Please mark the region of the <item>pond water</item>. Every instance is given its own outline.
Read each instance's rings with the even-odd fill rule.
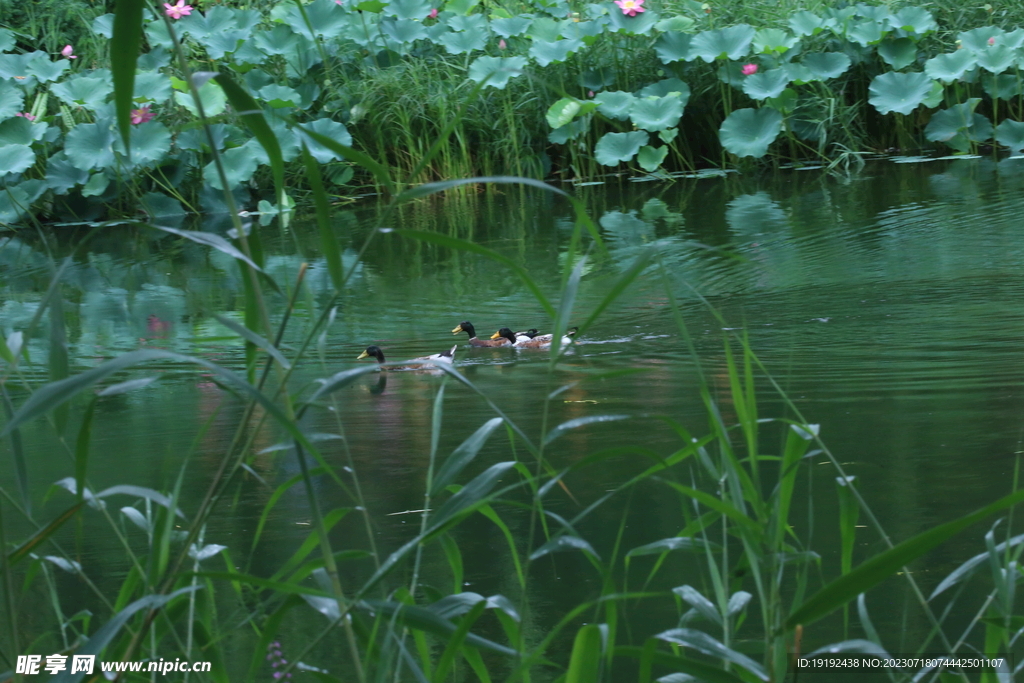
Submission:
[[[554,442],[547,455],[560,468],[608,446],[643,446],[666,456],[682,446],[678,436],[655,416],[668,415],[699,436],[709,431],[698,387],[698,368],[674,318],[667,286],[678,301],[706,377],[727,421],[736,420],[728,398],[723,328],[744,330],[755,353],[851,474],[888,533],[899,541],[1009,494],[1022,436],[1024,315],[1024,159],[963,159],[914,164],[876,162],[851,177],[792,171],[766,176],[731,175],[662,183],[615,183],[578,189],[607,242],[609,257],[593,252],[576,300],[575,325],[596,308],[615,278],[647,244],[656,242],[663,269],[651,268],[601,316],[552,373],[544,351],[471,348],[451,329],[468,319],[484,337],[501,327],[551,329],[541,307],[510,270],[487,259],[382,233],[366,249],[322,344],[296,375],[296,392],[314,379],[368,362],[355,359],[368,344],[377,344],[392,361],[444,351],[457,342],[456,365],[466,377],[534,438],[542,428],[544,396],[559,385],[611,370],[636,369],[636,374],[582,382],[554,403],[546,424],[599,414],[629,414],[633,419],[582,427]],[[203,356],[242,372],[245,360],[239,344],[212,314],[240,317],[244,304],[238,272],[228,257],[169,235],[112,227],[76,250],[62,289],[73,373],[118,353],[147,346]],[[233,434],[242,409],[194,368],[161,362],[131,376],[159,375],[160,382],[97,404],[89,478],[95,489],[126,483],[169,490],[191,451],[181,508],[194,511]],[[418,529],[430,443],[432,406],[442,380],[427,373],[391,372],[384,381],[371,373],[335,395],[334,411],[314,410],[305,421],[308,432],[346,435],[320,444],[329,463],[356,468],[380,551],[395,550]],[[568,203],[553,195],[504,185],[493,192],[436,198],[402,208],[388,226],[434,231],[483,244],[525,267],[549,297],[555,298],[574,220]],[[5,335],[26,327],[48,284],[51,260],[71,254],[86,233],[58,227],[49,245],[28,233],[0,239],[0,324]],[[652,483],[604,505],[577,528],[603,558],[609,556],[625,513],[624,549],[676,535],[682,527],[678,498]],[[294,282],[300,263],[312,264],[286,344],[295,349],[331,290],[314,225],[261,227],[269,272],[283,284]],[[600,593],[600,579],[580,554],[562,553],[534,566],[530,584],[531,629],[540,634],[571,607]],[[67,492],[48,493],[53,482],[74,474],[71,456],[82,405],[76,405],[64,438],[41,420],[23,431],[35,509],[41,520],[69,505]],[[520,599],[510,554],[499,529],[478,515],[455,531],[465,561],[465,590]],[[821,555],[825,577],[837,576],[839,545],[833,469],[816,456],[805,466],[794,523],[802,536],[813,523],[812,549]],[[300,486],[275,506],[247,572],[272,575],[308,535],[310,518]],[[892,579],[867,597],[891,652],[913,652],[929,629],[904,582]],[[206,541],[226,545],[245,558],[261,511],[273,491],[249,474],[206,531]],[[466,386],[447,383],[439,454],[448,454],[494,413]],[[584,506],[648,464],[638,457],[622,456],[569,476],[566,485]],[[101,585],[116,591],[124,571],[117,541],[98,518],[79,558]],[[932,553],[917,569],[926,592],[963,561],[984,550],[983,529],[974,528]],[[367,203],[337,210],[335,226],[348,266],[381,216],[381,208]],[[254,455],[251,468],[273,488],[299,471],[290,450]],[[647,634],[676,626],[676,606],[668,601],[631,608],[631,620]],[[281,635],[286,648],[319,631],[323,618],[306,608]],[[28,344],[27,380],[46,376],[46,324]],[[368,546],[362,524],[351,514],[332,533],[336,548]],[[499,431],[461,481],[512,453]],[[438,549],[425,557],[424,582],[450,591],[446,562]],[[760,417],[793,417],[765,380],[759,399]],[[325,511],[354,503],[326,478],[319,492]],[[694,580],[684,557],[659,578],[661,589]],[[861,528],[855,563],[884,548],[873,529]],[[530,517],[510,511],[506,520],[525,552]],[[558,491],[549,494],[551,510],[570,518],[582,508]],[[256,451],[277,443],[282,435],[269,426],[256,435]],[[373,572],[368,561],[344,565],[353,583]],[[806,637],[810,647],[841,639],[830,627]],[[763,450],[778,452],[778,432],[765,425]],[[1,481],[13,482],[10,457],[0,460]],[[13,538],[23,538],[30,527],[15,520]],[[554,652],[571,647],[571,629]],[[284,305],[270,298],[276,316]]]

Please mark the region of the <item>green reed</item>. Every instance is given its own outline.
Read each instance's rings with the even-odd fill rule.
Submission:
[[[394,229],[397,238],[484,257],[517,275],[549,317],[554,334],[540,430],[530,434],[469,379],[448,365],[432,403],[429,458],[419,527],[399,548],[385,555],[373,540],[374,517],[345,444],[349,472],[332,464],[301,422],[305,414],[332,406],[338,433],[344,436],[345,418],[334,398],[375,367],[343,370],[299,391],[291,381],[298,366],[313,363],[356,266],[343,267],[320,168],[307,151],[302,156],[334,293],[326,302],[303,301],[305,268],[290,282],[276,281],[266,273],[257,229],[247,234],[236,213],[233,243],[202,231],[173,233],[232,256],[245,279],[245,325],[222,320],[248,349],[246,376],[204,358],[153,349],[132,351],[75,374],[69,368],[60,298],[62,263],[28,330],[0,345],[6,422],[0,437],[8,443],[16,479],[14,490],[0,486],[0,545],[5,635],[0,636],[0,659],[13,665],[16,655],[46,646],[68,652],[101,654],[105,659],[180,658],[215,661],[215,672],[188,680],[266,680],[265,652],[301,613],[324,615],[302,646],[290,647],[284,672],[299,676],[298,661],[319,661],[325,650],[342,650],[345,660],[329,659],[331,671],[300,674],[323,680],[547,680],[562,675],[565,681],[613,680],[620,669],[645,682],[659,672],[686,673],[708,681],[781,681],[816,621],[856,604],[862,639],[844,637],[841,648],[876,653],[887,645],[871,625],[863,594],[954,534],[1024,500],[1014,480],[1011,494],[978,511],[898,543],[891,541],[850,478],[741,335],[724,337],[720,379],[712,382],[693,345],[669,274],[653,245],[611,279],[606,295],[591,311],[579,311],[575,299],[586,265],[608,262],[601,236],[579,199],[530,178],[482,178],[415,184],[446,151],[469,107],[462,104],[403,176],[371,157],[327,138],[313,137],[371,175],[390,197],[375,225],[388,227],[405,203],[480,183],[513,184],[550,193],[571,205],[576,217],[557,293],[547,292],[520,263],[466,238],[423,229]],[[102,402],[144,386],[151,378],[109,381],[150,361],[197,366],[244,401],[244,411],[196,509],[181,510],[181,489],[199,460],[201,437],[216,415],[201,426],[168,492],[136,487],[97,491],[90,478],[92,416]],[[557,380],[566,348],[557,341],[573,322],[584,336],[639,276],[662,276],[681,337],[697,364],[707,423],[698,432],[666,416],[589,415],[555,425],[552,407],[574,384],[612,379],[617,373],[583,376],[566,385]],[[983,651],[994,655],[1012,648],[1020,619],[1015,606],[1016,564],[1024,538],[998,543],[993,529],[985,540],[995,587],[969,624],[948,624],[924,596],[910,572],[903,572],[941,647],[951,653],[978,641],[970,632],[985,629]],[[266,424],[288,435],[280,450],[294,453],[301,472],[273,489],[248,548],[207,545],[205,527],[225,511],[251,468],[257,438]],[[46,419],[57,434],[67,434],[78,417],[75,438],[60,438],[72,475],[62,483],[75,502],[48,520],[34,512],[20,429],[32,420]],[[463,561],[454,530],[479,513],[498,528],[508,548],[518,595],[486,597],[460,591]],[[813,449],[829,461],[838,479],[842,547],[839,574],[824,572],[793,510],[805,500],[813,514],[814,495],[804,465]],[[539,568],[564,552],[582,553],[602,587],[544,632],[536,632],[529,596]],[[596,450],[568,467],[559,467],[549,453],[571,431],[623,419],[657,419],[678,435],[677,449],[666,454],[641,446]],[[122,547],[124,579],[116,595],[103,594],[90,577],[91,567],[74,565],[65,525],[99,514]],[[307,538],[270,576],[253,574],[259,539],[277,500],[299,485],[312,521]],[[677,534],[636,548],[622,547],[630,500],[641,484],[670,492],[678,503]],[[257,103],[227,75],[215,76],[269,157],[279,202],[286,188],[279,144]],[[473,392],[493,415],[449,454],[440,452],[447,394]],[[570,476],[626,454],[637,460],[637,472],[593,501],[576,501]],[[50,381],[32,382],[24,372],[19,348],[48,310],[50,327]],[[600,509],[623,505],[614,548],[601,557],[577,529]],[[64,613],[67,600],[48,564],[76,575],[104,611],[91,617]],[[652,634],[628,619],[640,600],[676,604],[680,627]],[[42,571],[53,618],[44,627],[20,611],[17,587]],[[441,553],[451,575],[451,593],[439,593],[422,581],[425,554]],[[102,500],[123,493],[139,502],[122,516],[146,536],[141,549]],[[854,565],[859,519],[890,548]],[[759,411],[759,388],[766,385],[785,402],[790,418],[765,418]],[[335,548],[330,531],[350,522],[365,534],[365,547]],[[472,477],[465,476],[487,443],[501,443],[505,458]],[[666,567],[682,553],[690,559],[691,583],[675,587]],[[244,674],[227,664],[228,643],[237,652],[239,632],[252,653]],[[301,304],[311,311],[297,347],[282,347]],[[115,63],[115,82],[131,88],[135,56],[125,51]],[[350,504],[328,510],[314,476],[347,495]],[[373,561],[369,577],[344,571],[345,564],[364,557]],[[27,538],[9,538],[11,515],[35,529]],[[512,532],[508,519],[525,511],[529,522],[525,537]],[[552,513],[556,496],[577,506],[568,520]],[[503,642],[478,635],[483,619],[504,636]],[[267,301],[274,298],[284,305],[280,319],[271,319]],[[970,567],[947,580],[951,587],[968,579]],[[560,639],[572,635],[572,648],[559,648]],[[758,655],[744,651],[756,639]]]

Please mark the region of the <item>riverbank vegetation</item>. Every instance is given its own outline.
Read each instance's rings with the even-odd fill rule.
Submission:
[[[297,381],[299,368],[317,369],[316,357],[359,261],[344,262],[330,221],[329,184],[349,174],[371,178],[391,202],[368,239],[395,238],[487,259],[516,276],[545,312],[556,340],[572,325],[581,339],[638,277],[665,277],[657,244],[641,247],[624,267],[609,262],[601,235],[578,199],[533,178],[489,177],[418,184],[446,163],[480,94],[505,93],[525,66],[480,61],[464,43],[482,35],[473,7],[433,17],[418,3],[353,8],[320,1],[245,9],[213,7],[178,41],[176,18],[147,15],[131,2],[97,26],[112,37],[110,74],[88,70],[60,80],[78,54],[73,44],[62,61],[20,53],[26,86],[7,84],[28,105],[8,128],[26,137],[3,153],[25,160],[5,196],[87,207],[139,199],[152,220],[135,223],[203,246],[237,265],[245,292],[242,320],[221,319],[246,349],[244,367],[147,347],[81,368],[69,364],[61,289],[65,263],[50,262],[51,285],[29,322],[0,343],[5,420],[1,435],[14,477],[0,487],[0,658],[14,670],[19,653],[95,654],[105,661],[176,659],[213,662],[212,671],[188,680],[481,681],[781,681],[799,653],[842,651],[887,655],[893,642],[872,624],[871,590],[898,573],[918,599],[911,609],[934,627],[915,653],[1013,653],[1022,623],[1014,600],[1021,540],[1007,525],[994,525],[979,553],[927,592],[907,566],[963,529],[1009,511],[1024,498],[1014,479],[1006,495],[973,513],[899,542],[890,538],[814,424],[808,424],[740,333],[723,337],[724,376],[698,375],[706,423],[686,426],[669,415],[586,414],[554,425],[553,408],[576,384],[612,380],[613,374],[565,373],[566,347],[556,341],[548,352],[549,389],[536,403],[543,427],[527,431],[456,366],[438,363],[418,524],[397,548],[378,547],[374,530],[381,512],[368,505],[345,438],[345,416],[334,400],[377,364]],[[242,407],[231,442],[219,453],[199,452],[205,423],[165,491],[127,483],[99,490],[91,484],[90,466],[106,454],[92,451],[92,419],[102,405],[151,384],[154,364],[197,372]],[[427,46],[405,39],[435,27],[447,56],[480,77],[428,145],[384,164],[360,143],[358,122],[331,119],[318,91],[360,69],[387,70],[381,62]],[[468,183],[520,184],[552,195],[575,210],[557,291],[542,286],[522,264],[480,245],[437,232],[392,228],[397,207]],[[298,191],[309,192],[333,295],[307,298],[304,267],[288,281],[267,272],[258,226],[243,221],[241,192],[259,171],[273,189],[264,212],[281,212]],[[606,135],[671,137],[648,120],[680,105],[684,89],[669,76],[647,85],[653,94],[549,98],[543,108],[555,130],[609,126],[620,119],[600,111],[617,103],[639,130],[601,133],[591,152],[599,164]],[[680,40],[694,24],[672,24],[659,35],[608,28],[630,19],[652,22],[653,9],[628,18],[614,6],[599,18],[505,17],[506,50],[524,21],[551,39],[530,38],[536,62],[592,38],[616,42]],[[472,520],[497,528],[511,570],[508,595],[465,592],[458,531]],[[675,450],[596,447],[567,464],[551,456],[570,434],[626,419],[660,421],[678,434]],[[59,435],[68,468],[52,494],[66,504],[57,515],[40,515],[20,430],[42,419]],[[530,588],[551,567],[567,567],[594,587],[568,614],[539,627]],[[276,504],[285,496],[300,496],[310,517],[301,546],[288,558],[259,556],[260,538]],[[674,534],[633,548],[622,545],[631,495],[669,495]],[[271,490],[257,526],[243,539],[209,539],[206,527],[252,485]],[[493,414],[449,454],[438,450],[448,400],[456,391],[476,396]],[[101,526],[120,541],[116,592],[99,590],[95,568],[79,552],[83,526]],[[863,31],[900,32],[904,54],[931,33],[922,10],[902,15],[855,8],[848,18]],[[573,480],[627,455],[638,463],[636,473],[590,501],[577,498]],[[838,497],[839,517],[825,521],[842,539],[838,562],[818,557],[812,539],[815,497]],[[190,206],[226,206],[232,225],[226,235],[179,229],[163,220]],[[892,675],[937,680],[998,680],[1008,669],[965,672],[927,667]],[[581,530],[610,508],[620,521],[612,547],[596,549]],[[653,630],[631,613],[636,604],[652,600],[674,613],[672,628]],[[263,80],[268,71],[239,59],[279,44],[292,46],[271,60],[291,85]],[[576,310],[576,293],[584,277],[606,278],[608,294],[591,310]],[[253,467],[254,458],[269,455],[299,470],[284,482],[266,482]],[[737,105],[720,118],[790,120],[797,110]],[[828,462],[836,477],[834,490],[812,491],[806,469],[811,454]],[[45,324],[49,338],[46,378],[30,363],[26,342]],[[758,63],[745,77],[791,69],[778,51],[718,65]],[[672,287],[665,287],[679,337],[701,367]],[[339,29],[366,40],[367,54],[344,63]],[[916,97],[902,79],[876,96],[898,108]],[[694,33],[689,46],[749,33],[732,25]],[[951,60],[980,60],[1010,34],[1002,31]],[[446,585],[423,580],[428,557],[444,563]],[[766,416],[758,409],[765,390],[782,400],[783,414]],[[868,558],[860,554],[856,541],[869,534],[885,547]],[[311,414],[333,421],[333,434],[309,432]],[[599,36],[564,37],[561,32],[590,21]],[[219,74],[193,73],[192,59],[224,64]],[[182,508],[182,490],[203,487],[197,507]],[[956,130],[969,149],[980,118]],[[833,37],[839,23],[799,15]],[[280,436],[276,445],[257,445],[265,427]],[[501,458],[477,462],[483,448],[497,445]],[[522,533],[513,533],[506,520],[526,514]],[[208,477],[194,475],[199,458],[214,465]],[[322,66],[325,83],[299,82]],[[722,102],[740,95],[722,82]],[[178,189],[201,180],[194,198]],[[360,543],[338,545],[341,529]],[[299,344],[282,342],[300,324]],[[138,58],[142,29],[151,49]],[[108,225],[93,223],[82,244]],[[281,23],[262,28],[264,10]],[[87,680],[67,670],[54,680]],[[785,36],[760,34],[777,48]],[[64,194],[49,186],[64,177]]]
[[[225,208],[216,191],[225,183],[246,207],[269,194],[273,163],[230,104],[220,83],[191,75],[224,72],[255,98],[280,143],[292,200],[307,198],[310,187],[298,155],[303,141],[322,168],[326,188],[338,198],[384,188],[358,164],[316,142],[317,133],[359,150],[412,183],[498,173],[588,181],[612,171],[666,178],[700,168],[790,162],[848,166],[877,151],[935,149],[955,153],[1024,149],[1024,93],[1019,82],[1024,30],[1020,9],[995,7],[852,5],[771,6],[685,2],[572,4],[564,0],[489,6],[458,0],[434,8],[429,0],[316,2],[299,5],[287,0],[236,5],[217,3],[146,8],[138,60],[111,43],[114,15],[88,4],[70,3],[52,11],[35,4],[11,10],[0,33],[0,158],[6,171],[0,203],[0,221],[12,225],[32,215],[67,221],[130,215],[138,209],[160,217]],[[137,67],[130,111],[132,155],[112,129],[114,73],[127,59]],[[215,125],[209,140],[198,127],[203,114]],[[212,163],[215,150],[227,161],[223,178]],[[426,166],[419,161],[440,139],[439,151]],[[200,103],[191,101],[191,83],[199,87]]]

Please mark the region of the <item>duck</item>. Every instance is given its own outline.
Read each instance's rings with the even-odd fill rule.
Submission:
[[[399,366],[389,366],[385,369],[394,370],[437,370],[432,365],[423,361],[435,361],[449,364],[454,362],[454,355],[457,348],[457,344],[447,351],[427,356],[414,358]],[[386,363],[382,349],[374,344],[365,349],[356,359],[359,360],[369,357],[375,358],[379,364]]]
[[[514,335],[517,342],[523,341],[524,342],[530,339],[532,339],[538,335],[538,330],[535,328],[531,328],[528,330],[515,332]]]
[[[513,333],[510,328],[502,328],[492,336],[492,339],[499,338],[503,338],[517,348],[544,348],[550,346],[554,338],[554,334],[540,335],[536,335],[530,338],[523,340],[517,338],[518,333]],[[572,341],[572,337],[577,333],[579,327],[573,327],[568,330],[565,336],[562,337],[562,345],[567,345]]]
[[[493,337],[490,339],[479,339],[476,335],[475,327],[468,321],[464,321],[452,330],[452,334],[457,334],[464,331],[469,335],[469,345],[479,347],[497,347],[512,346],[514,342],[504,338]]]

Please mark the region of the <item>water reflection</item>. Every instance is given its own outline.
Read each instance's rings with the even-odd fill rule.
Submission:
[[[1019,440],[1024,378],[1018,350],[1024,327],[1013,303],[1022,299],[1024,168],[1022,161],[977,159],[912,165],[876,164],[849,180],[806,172],[765,178],[741,177],[580,188],[608,244],[608,258],[594,251],[578,292],[575,325],[601,303],[616,275],[653,244],[658,260],[579,343],[552,376],[544,351],[459,348],[456,366],[530,435],[540,433],[542,396],[573,382],[554,405],[547,425],[599,413],[636,416],[572,431],[551,444],[550,457],[559,468],[604,448],[634,449],[566,479],[574,498],[554,492],[550,509],[566,517],[640,469],[650,454],[668,454],[681,446],[676,432],[650,416],[667,415],[697,435],[708,431],[694,365],[677,327],[664,282],[683,306],[684,318],[724,417],[732,420],[720,323],[705,309],[698,292],[719,309],[730,327],[742,328],[771,372],[845,463],[893,536],[902,539],[1005,494]],[[74,255],[62,283],[74,368],[81,370],[108,356],[145,345],[188,351],[242,369],[245,361],[238,341],[212,315],[241,316],[241,283],[230,257],[175,238],[116,228]],[[349,367],[370,343],[386,347],[389,359],[412,358],[451,348],[453,322],[470,318],[487,334],[501,327],[551,329],[543,311],[513,274],[491,260],[389,235],[377,235],[343,294],[319,355],[297,372],[296,388]],[[431,412],[442,378],[416,373],[373,373],[333,396],[329,405],[308,415],[307,432],[338,436],[317,444],[330,463],[357,471],[380,549],[387,552],[409,539],[419,518],[402,512],[420,509],[431,442]],[[196,373],[161,368],[162,381],[143,392],[98,405],[93,475],[104,485],[131,483],[167,489],[203,423],[211,422],[196,448],[196,482],[210,478],[241,417],[238,403]],[[549,196],[507,191],[403,207],[394,226],[430,230],[474,240],[526,268],[549,296],[555,295],[572,225],[572,212]],[[29,235],[0,238],[0,321],[4,334],[27,329],[50,277],[48,248],[59,258],[71,254],[71,235],[45,246]],[[311,263],[287,344],[295,348],[332,289],[313,226],[292,223],[290,232],[261,227],[268,273],[290,288],[302,263]],[[514,595],[514,569],[502,535],[486,521],[474,520],[457,531],[473,591]],[[593,589],[585,561],[566,554],[539,572],[531,602],[539,631]],[[254,566],[272,573],[308,532],[304,498],[291,491],[272,514]],[[633,496],[623,543],[630,547],[677,534],[678,500],[653,487]],[[449,381],[438,453],[447,455],[492,415],[477,394]],[[206,537],[244,550],[269,491],[250,479]],[[52,432],[35,424],[22,435],[33,456],[32,478],[41,504],[45,487],[70,473]],[[377,207],[338,214],[336,228],[347,268],[380,215]],[[578,528],[601,554],[610,552],[623,508],[616,500]],[[273,487],[299,470],[294,451],[258,454],[251,467]],[[929,560],[938,575],[981,549],[978,536],[964,536]],[[464,476],[525,453],[517,444],[495,436]],[[46,368],[47,327],[42,323],[27,342],[33,369]],[[319,481],[326,509],[350,506],[352,501],[328,480]],[[367,545],[362,528],[342,524],[335,530],[342,547]],[[654,606],[633,618],[672,627],[672,608]],[[815,500],[818,524],[834,524],[835,502],[825,493]],[[816,537],[828,573],[836,567],[833,533]],[[834,487],[831,470],[813,464],[808,470],[818,492]],[[512,514],[505,520],[521,542],[530,536],[529,519]],[[785,416],[787,409],[766,391],[761,416]],[[443,557],[426,562],[425,576],[444,584]],[[267,425],[257,437],[257,452],[282,439]],[[610,380],[590,380],[595,375],[625,368],[640,372]],[[97,537],[91,560],[114,550]],[[197,485],[182,504],[194,507],[204,490]],[[267,303],[277,317],[285,300],[271,295]],[[355,563],[351,576],[365,576],[371,568]],[[8,475],[9,459],[0,458],[0,474]],[[898,604],[900,587],[885,595]],[[689,571],[681,560],[674,578]]]

